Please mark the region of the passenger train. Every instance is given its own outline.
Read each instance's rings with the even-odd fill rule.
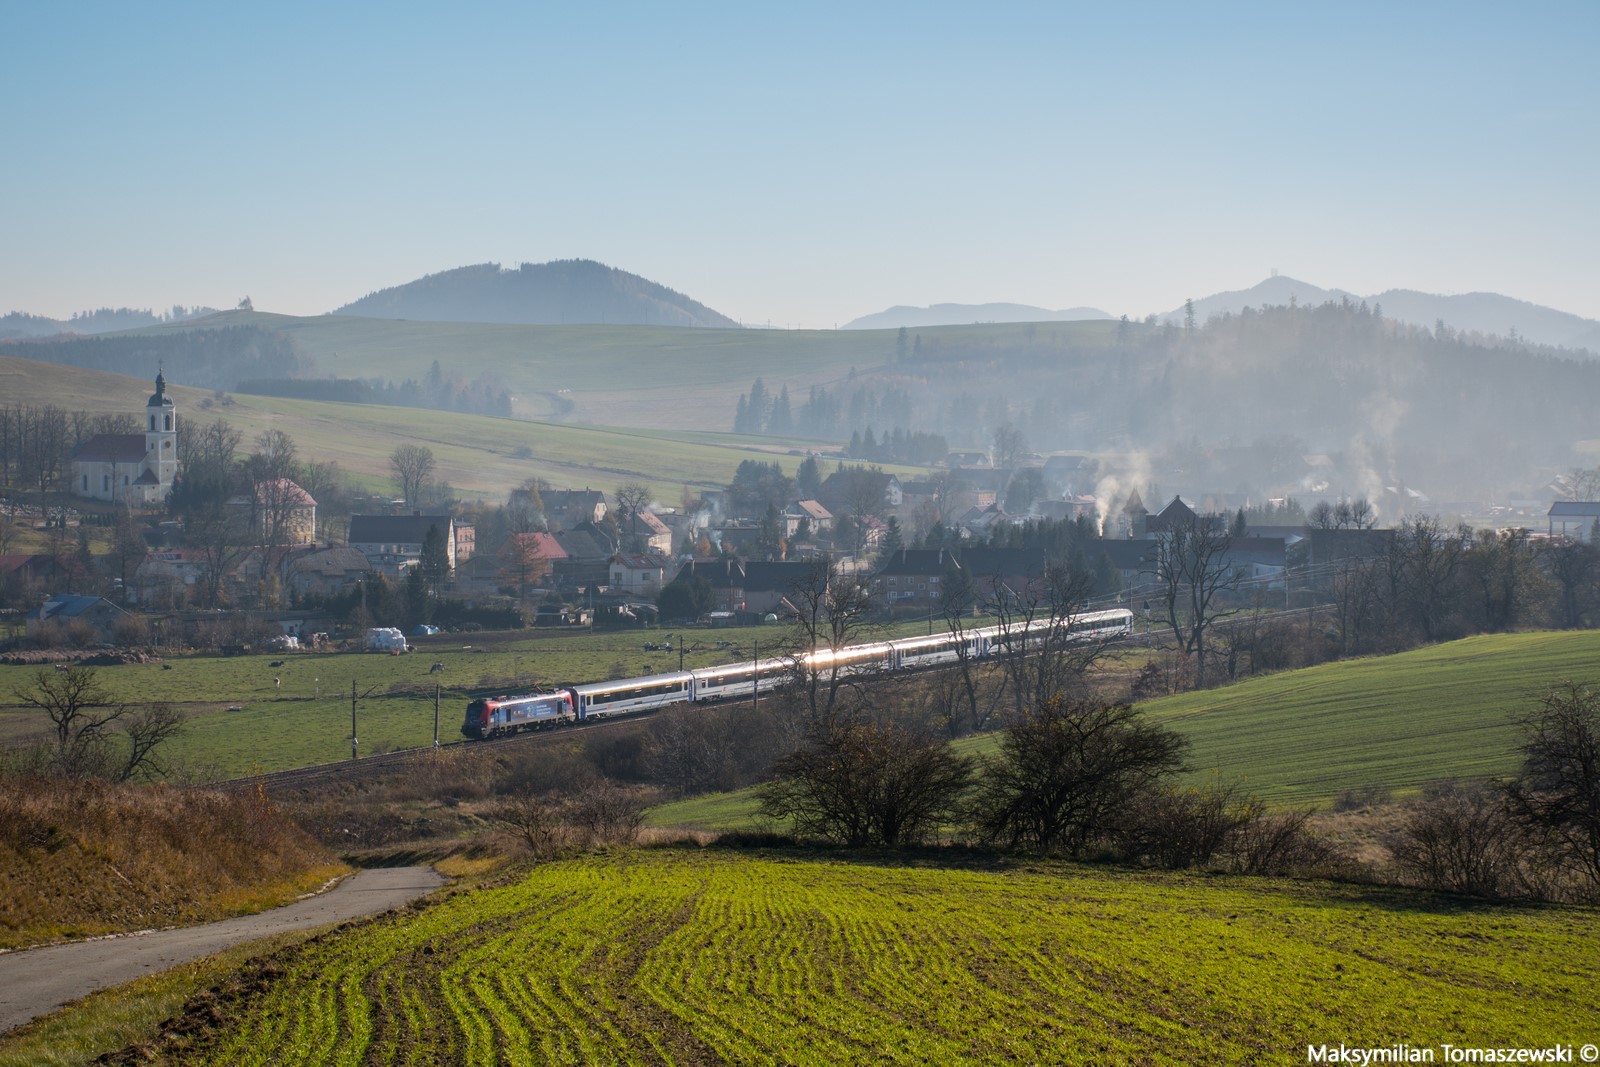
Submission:
[[[984,660],[1015,646],[1025,654],[1028,642],[1047,639],[1052,630],[1060,634],[1059,620],[1038,620],[1026,625],[988,628],[825,649],[793,657],[769,658],[648,676],[574,685],[549,692],[475,699],[468,704],[462,734],[477,739],[574,722],[601,719],[678,704],[753,698],[761,692],[787,684],[797,671],[859,673],[918,669],[954,663],[964,655],[970,660]],[[1067,641],[1104,640],[1133,634],[1133,613],[1126,608],[1078,614],[1066,626]]]

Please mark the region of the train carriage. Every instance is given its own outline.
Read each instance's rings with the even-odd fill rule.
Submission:
[[[693,677],[692,699],[696,702],[748,698],[756,694],[758,681],[761,691],[788,683],[793,667],[792,661],[787,659],[768,659],[757,663],[748,661],[707,668],[699,668],[690,672]]]
[[[687,671],[666,674],[571,686],[578,718],[585,721],[667,706],[671,704],[689,701],[691,697],[692,674]]]

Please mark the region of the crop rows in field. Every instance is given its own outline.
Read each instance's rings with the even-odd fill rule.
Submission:
[[[1394,890],[1101,871],[1071,866],[967,870],[839,862],[799,855],[658,852],[547,863],[516,885],[454,897],[421,912],[322,939],[289,956],[285,977],[216,1036],[207,1063],[910,1063],[1301,1062],[1309,1042],[1537,1045],[1592,1038],[1591,989],[1600,972],[1600,919],[1592,909],[1481,907]]]

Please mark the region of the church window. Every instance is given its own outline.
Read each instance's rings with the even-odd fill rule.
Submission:
[[[155,416],[151,415],[149,418],[149,428],[151,432],[155,431],[156,427],[156,423]]]
[[[169,432],[172,430],[172,417],[171,414],[164,416],[164,429]]]
[[[127,486],[130,484],[128,475],[123,475],[123,486]]]
[[[82,490],[86,492],[88,487],[88,475],[83,473],[82,478]]]
[[[103,485],[102,487],[103,491],[110,489],[111,476],[103,473]]]

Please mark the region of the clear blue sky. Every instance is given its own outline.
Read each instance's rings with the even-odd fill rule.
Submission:
[[[1281,272],[1317,285],[1365,293],[1400,287],[1447,293],[1488,289],[1600,319],[1600,1],[1555,3],[1107,4],[145,4],[0,1],[0,308],[58,316],[97,306],[231,305],[248,293],[259,310],[319,314],[377,289],[468,263],[592,258],[647,276],[747,322],[824,328],[894,304],[1007,301],[1142,315]]]

